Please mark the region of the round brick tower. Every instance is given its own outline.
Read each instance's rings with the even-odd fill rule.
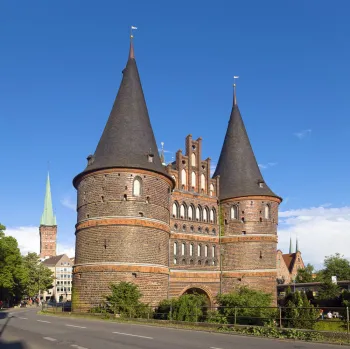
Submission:
[[[220,176],[220,190],[219,194],[222,226],[221,251],[222,256],[221,265],[222,269],[221,288],[223,293],[229,292],[237,286],[246,286],[272,293],[276,299],[276,279],[277,275],[276,264],[278,207],[282,199],[273,193],[264,181],[252,149],[236,100],[235,84],[234,87],[234,100],[231,114],[224,142],[217,167],[213,177]]]
[[[131,40],[128,62],[123,72],[123,78],[110,115],[94,155],[88,156],[88,164],[85,170],[74,178],[73,183],[78,193],[76,235],[76,253],[73,271],[73,307],[82,309],[100,301],[109,291],[109,284],[124,281],[136,283],[143,295],[142,301],[154,304],[167,297],[169,266],[169,194],[173,187],[173,180],[166,173],[159,157],[156,143],[151,125],[134,55],[133,44]]]

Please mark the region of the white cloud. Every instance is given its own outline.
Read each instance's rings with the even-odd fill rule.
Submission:
[[[40,245],[39,228],[32,226],[25,226],[23,227],[19,227],[7,228],[5,231],[5,235],[9,236],[13,236],[17,241],[22,255],[26,255],[29,252],[34,252],[39,254],[40,250]],[[74,250],[74,246],[63,244],[58,242],[57,247],[57,254],[66,254],[70,257],[73,257],[75,253]]]
[[[298,132],[294,133],[294,135],[300,139],[306,138],[307,136],[311,134],[312,130],[310,129],[304,129],[306,130],[302,130]]]
[[[76,211],[76,203],[70,198],[72,197],[67,196],[60,200],[60,201],[63,206],[72,210]]]
[[[317,268],[321,268],[325,256],[337,253],[338,252],[350,260],[350,207],[332,208],[327,204],[323,206],[300,209],[279,212],[280,221],[280,225],[278,233],[279,237],[279,247],[283,252],[287,252],[289,247],[289,240],[291,235],[295,246],[295,240],[298,236],[299,244],[299,248],[303,256],[304,262],[314,264]]]
[[[266,169],[277,165],[277,163],[275,162],[270,162],[266,164],[259,164],[258,166],[262,169]]]

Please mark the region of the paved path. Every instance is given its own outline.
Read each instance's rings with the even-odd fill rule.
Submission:
[[[295,349],[338,348],[338,346],[264,339],[260,338],[254,338],[232,335],[218,334],[196,331],[180,330],[168,328],[142,325],[124,324],[104,321],[84,319],[67,318],[51,316],[37,315],[37,308],[35,309],[22,309],[14,310],[8,313],[0,313],[0,348],[9,349],[45,349],[49,348],[66,349],[177,349],[236,349]]]

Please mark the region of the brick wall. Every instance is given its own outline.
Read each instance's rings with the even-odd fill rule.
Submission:
[[[57,240],[57,226],[48,226],[40,225],[39,229],[40,241],[40,257],[42,258],[47,257],[56,256]]]

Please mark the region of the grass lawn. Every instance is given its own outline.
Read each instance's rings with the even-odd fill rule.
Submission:
[[[327,319],[323,320],[320,320],[316,323],[315,328],[315,330],[319,331],[323,331],[342,332],[346,332],[347,330],[347,326],[346,321],[343,321],[339,319]]]

